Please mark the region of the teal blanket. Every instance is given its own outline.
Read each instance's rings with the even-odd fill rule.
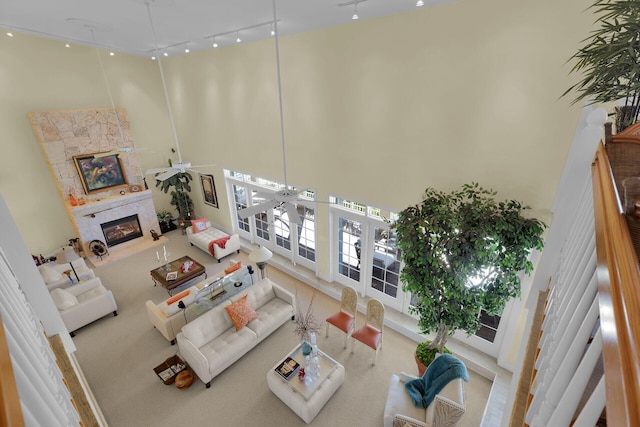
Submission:
[[[437,394],[451,381],[460,377],[465,381],[469,382],[469,376],[466,367],[463,362],[451,355],[446,353],[439,356],[430,364],[422,377],[411,380],[405,383],[405,387],[411,398],[415,406],[421,408],[427,408],[431,403]]]

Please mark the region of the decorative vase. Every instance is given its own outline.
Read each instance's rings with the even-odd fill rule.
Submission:
[[[312,348],[310,344],[306,341],[303,341],[301,346],[302,348],[302,350],[303,356],[307,356],[311,354]]]

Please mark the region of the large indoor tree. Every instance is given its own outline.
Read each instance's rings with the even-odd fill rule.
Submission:
[[[499,202],[494,201],[495,192],[481,187],[476,183],[462,185],[460,190],[447,193],[430,188],[426,189],[421,203],[403,210],[393,225],[397,232],[397,242],[404,264],[401,275],[404,290],[412,293],[414,304],[410,309],[419,316],[418,326],[423,334],[436,333],[430,347],[442,351],[449,335],[459,329],[471,334],[476,332],[479,327],[479,313],[483,309],[490,314],[500,314],[509,299],[520,295],[520,272],[529,273],[534,269],[529,255],[533,249],[542,250],[545,224],[539,220],[525,217],[521,213],[529,208],[514,200]]]

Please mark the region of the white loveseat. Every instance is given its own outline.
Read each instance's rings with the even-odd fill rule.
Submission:
[[[205,226],[200,230],[195,226],[186,227],[187,239],[190,244],[197,247],[216,258],[219,263],[222,258],[235,252],[239,253],[240,249],[240,240],[237,234],[230,235],[213,227],[209,221],[204,221]],[[217,244],[210,243],[222,239],[228,238],[223,244],[224,248]],[[211,246],[213,252],[209,251]],[[194,232],[194,228],[199,231]]]
[[[176,335],[186,323],[186,318],[182,310],[179,306],[180,300],[187,306],[193,302],[196,298],[199,290],[207,283],[203,281],[182,292],[157,304],[150,300],[145,302],[148,317],[150,321],[159,332],[173,345],[175,344]],[[181,295],[188,291],[188,294],[181,297]]]
[[[451,381],[436,396],[432,403],[425,409],[414,406],[411,398],[405,387],[405,382],[416,377],[403,373],[399,375],[392,375],[389,386],[386,405],[384,412],[384,427],[454,427],[465,412],[463,380],[459,378]]]
[[[266,278],[256,283],[247,290],[233,297],[185,325],[177,336],[179,352],[182,357],[209,389],[212,379],[223,371],[277,329],[294,316],[295,296],[285,289]],[[259,316],[237,331],[225,307],[234,302],[240,300],[244,295],[248,295],[248,301]]]
[[[50,262],[37,267],[46,285],[49,292],[57,288],[65,288],[77,282],[76,278],[72,270],[70,263],[59,264],[55,262]],[[94,271],[87,266],[83,258],[78,258],[72,262],[74,268],[81,282],[84,281],[95,278]],[[69,275],[65,274],[67,271]]]
[[[67,288],[57,288],[51,291],[50,294],[61,315],[62,319],[71,335],[74,336],[74,331],[82,327],[111,313],[117,317],[117,305],[114,297],[111,291],[104,288],[99,276],[89,280]]]

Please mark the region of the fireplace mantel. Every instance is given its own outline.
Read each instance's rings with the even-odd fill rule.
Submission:
[[[81,206],[70,207],[70,212],[77,231],[84,246],[85,252],[88,256],[92,256],[89,246],[93,240],[98,240],[104,243],[106,239],[103,233],[101,224],[137,214],[143,237],[109,248],[109,252],[116,252],[126,248],[129,252],[135,244],[140,245],[141,250],[149,245],[144,241],[151,240],[150,230],[160,231],[150,189],[139,192],[128,193],[124,195],[112,196],[94,200]],[[103,259],[108,262],[109,257]]]
[[[104,211],[127,205],[128,204],[141,202],[151,197],[151,189],[139,192],[127,193],[123,195],[112,196],[93,200],[83,205],[79,206],[71,207],[71,210],[74,216],[79,216],[96,215]]]

